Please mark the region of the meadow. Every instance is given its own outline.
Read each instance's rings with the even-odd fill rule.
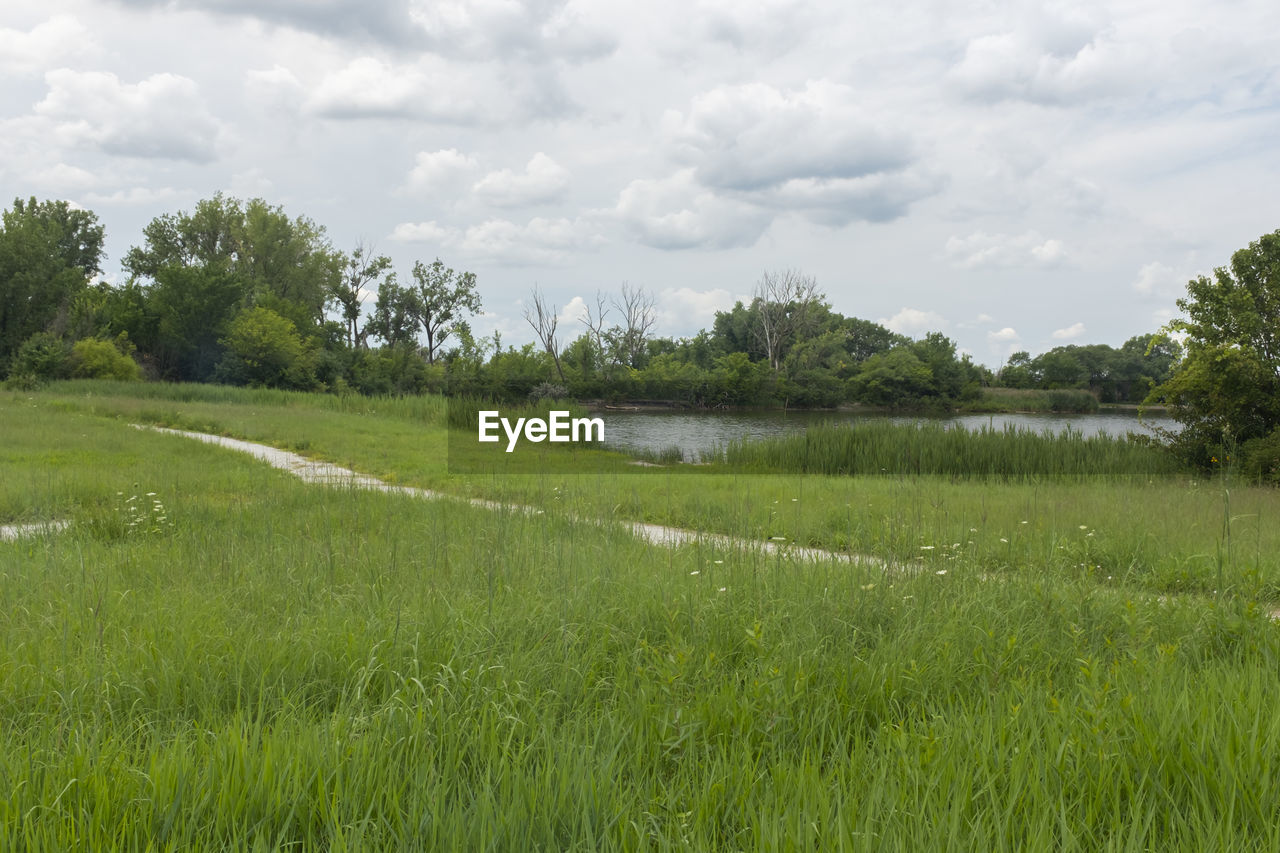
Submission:
[[[539,474],[450,472],[446,408],[439,398],[387,400],[212,388],[79,382],[0,398],[0,523],[69,519],[67,530],[0,543],[0,842],[2,849],[967,849],[1273,849],[1280,846],[1280,719],[1271,712],[1280,698],[1280,496],[1275,491],[1163,472],[994,477],[765,473],[727,466],[640,468],[604,453],[598,474],[575,473],[581,459],[550,454]],[[243,455],[133,425],[162,424],[264,441],[400,483],[537,507],[539,514],[305,484]],[[638,520],[877,557],[880,562],[814,561],[704,543],[664,549],[596,518]]]

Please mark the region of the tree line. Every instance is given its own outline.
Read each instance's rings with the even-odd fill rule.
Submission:
[[[524,314],[536,341],[520,346],[504,345],[499,333],[477,339],[467,321],[482,309],[476,275],[433,262],[416,261],[403,281],[387,257],[360,243],[346,253],[334,247],[323,226],[259,199],[244,201],[218,193],[187,210],[155,217],[121,262],[128,279],[117,286],[101,281],[104,229],[94,213],[61,201],[15,200],[0,219],[0,373],[12,387],[28,387],[53,378],[80,376],[208,382],[370,394],[471,393],[506,399],[557,395],[611,401],[654,400],[709,408],[746,405],[824,407],[853,402],[889,407],[949,407],[979,398],[984,387],[1083,391],[1104,402],[1166,403],[1186,427],[1170,442],[1197,465],[1249,458],[1260,476],[1280,477],[1280,461],[1267,468],[1267,452],[1280,458],[1280,230],[1235,253],[1229,266],[1193,280],[1179,306],[1187,317],[1116,347],[1063,345],[1038,356],[1017,352],[995,373],[957,352],[955,341],[936,331],[915,339],[833,310],[813,278],[796,270],[768,271],[756,282],[752,298],[716,315],[711,327],[685,339],[657,336],[653,293],[625,283],[616,294],[602,294],[566,329],[559,312],[536,287],[529,295]]]

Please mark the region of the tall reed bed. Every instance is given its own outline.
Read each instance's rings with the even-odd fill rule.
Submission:
[[[916,425],[866,421],[845,425],[812,426],[807,432],[752,441],[731,441],[724,450],[723,461],[736,469],[753,472],[840,475],[938,475],[961,479],[1151,475],[1177,472],[1174,457],[1151,444],[1103,434],[1087,437],[1069,430],[1054,435],[1006,426],[1003,430],[989,427],[973,430],[934,423]]]

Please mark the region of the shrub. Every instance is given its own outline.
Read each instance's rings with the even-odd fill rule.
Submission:
[[[67,343],[51,333],[40,332],[32,335],[23,342],[11,363],[9,375],[13,377],[28,377],[38,383],[68,377],[70,348]]]
[[[141,370],[136,361],[110,341],[88,338],[76,342],[70,352],[70,372],[73,377],[108,379],[128,381],[141,379]]]

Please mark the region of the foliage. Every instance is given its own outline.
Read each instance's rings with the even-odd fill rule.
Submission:
[[[1172,377],[1153,391],[1149,401],[1166,403],[1184,426],[1174,443],[1189,462],[1203,466],[1230,446],[1267,438],[1280,428],[1280,230],[1261,237],[1232,256],[1230,267],[1217,267],[1212,278],[1201,275],[1187,284],[1187,296],[1177,302],[1187,317],[1169,323],[1169,330],[1186,336],[1186,356]]]
[[[10,375],[15,376],[31,377],[40,383],[55,379],[66,378],[70,372],[71,346],[58,336],[48,332],[37,332],[26,339],[18,349],[12,361]]]
[[[253,386],[307,388],[314,385],[310,354],[292,322],[269,309],[258,307],[240,312],[229,325],[226,338],[220,342],[227,347],[227,353],[219,367],[219,378],[234,384],[247,384]]]
[[[60,334],[66,322],[66,314],[74,298],[100,270],[104,232],[95,215],[89,211],[73,208],[65,201],[38,201],[33,197],[26,201],[15,199],[12,208],[4,211],[0,223],[0,375],[4,374],[20,345],[38,332],[53,331]]]
[[[132,248],[123,259],[123,267],[136,279],[157,281],[164,270],[174,268],[197,269],[213,268],[231,275],[239,282],[247,305],[274,300],[273,309],[288,316],[300,329],[309,330],[321,323],[325,302],[338,287],[345,258],[330,245],[324,228],[306,217],[289,218],[281,207],[273,207],[259,197],[246,202],[218,193],[213,198],[200,201],[191,213],[163,214],[144,227],[144,246]]]
[[[1153,387],[1167,380],[1181,357],[1181,348],[1176,341],[1159,335],[1140,335],[1129,339],[1118,349],[1105,344],[1059,346],[1035,357],[1024,351],[1012,353],[999,373],[999,384],[1007,388],[1051,390],[1074,389],[1087,390],[1104,403],[1141,402]]]
[[[133,348],[124,333],[117,342],[88,338],[77,341],[72,347],[70,355],[70,374],[75,377],[109,379],[123,381],[135,381],[141,378],[141,371],[138,364],[131,356]]]

